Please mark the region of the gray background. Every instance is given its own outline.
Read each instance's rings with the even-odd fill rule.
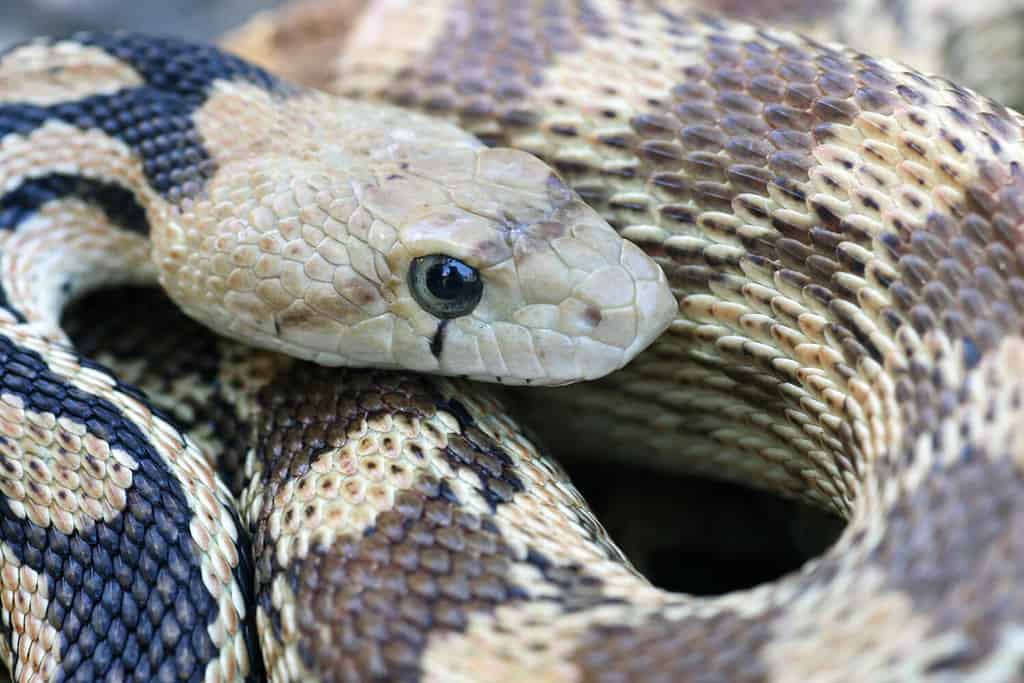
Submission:
[[[214,39],[225,31],[239,25],[256,11],[280,4],[278,0],[0,0],[0,49],[18,41],[37,35],[60,35],[83,29],[98,30],[126,29],[157,33],[168,33],[206,40]]]

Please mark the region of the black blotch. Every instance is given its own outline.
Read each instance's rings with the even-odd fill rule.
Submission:
[[[132,191],[121,185],[77,175],[52,173],[41,177],[27,178],[18,186],[0,198],[0,230],[13,230],[48,202],[68,198],[77,198],[102,210],[111,222],[125,230],[148,236],[149,226],[145,213]]]
[[[52,173],[40,177],[24,179],[17,187],[0,197],[0,230],[15,230],[20,224],[48,202],[64,198],[75,197],[101,209],[113,223],[126,230],[148,236],[149,225],[144,211],[131,191],[118,184],[71,174]],[[19,322],[26,322],[24,315],[12,306],[4,290],[0,285],[0,306],[11,312]],[[65,281],[61,288],[66,292],[70,290],[70,282]],[[4,114],[0,106],[0,118]],[[0,121],[0,132],[4,127]]]
[[[478,475],[481,485],[477,490],[494,512],[499,505],[510,502],[514,495],[525,490],[521,478],[516,474],[514,462],[500,446],[485,437],[464,405],[456,399],[444,400],[438,397],[437,404],[438,408],[451,414],[459,424],[462,439],[450,438],[449,446],[440,453],[453,468],[467,468]]]
[[[127,145],[141,159],[148,182],[162,196],[175,200],[197,194],[213,171],[213,164],[191,117],[204,103],[214,82],[221,80],[245,81],[283,98],[298,89],[280,81],[261,69],[213,47],[172,38],[120,33],[115,34],[83,33],[73,37],[78,43],[99,48],[132,66],[144,80],[144,85],[47,106],[19,103],[0,106],[0,138],[8,134],[28,135],[48,122],[60,121],[84,130],[97,129]]]
[[[127,145],[140,159],[149,184],[164,197],[190,196],[198,192],[213,170],[213,163],[202,143],[191,117],[193,112],[203,102],[197,98],[186,98],[147,86],[142,86],[107,95],[99,95],[46,107],[25,103],[0,106],[0,137],[9,134],[28,135],[49,121],[60,121],[84,130],[100,130]]]
[[[110,520],[66,535],[51,527],[41,528],[16,515],[6,497],[0,497],[0,536],[19,560],[41,574],[48,593],[53,596],[45,618],[60,634],[59,680],[103,680],[114,678],[142,681],[158,678],[200,681],[206,664],[217,654],[208,632],[220,609],[203,584],[201,569],[202,553],[192,540],[189,528],[192,517],[185,494],[146,435],[109,400],[74,387],[52,372],[41,356],[0,335],[0,392],[21,398],[27,411],[52,414],[84,426],[90,434],[129,454],[138,463],[123,511]],[[248,566],[243,563],[233,573],[249,605],[253,593]],[[248,540],[241,538],[238,555],[248,557]],[[188,603],[187,618],[179,620],[178,603]],[[250,661],[258,660],[255,649],[250,649]]]
[[[273,93],[282,93],[288,89],[281,81],[259,67],[210,45],[200,44],[174,37],[121,32],[106,33],[98,32],[78,32],[71,37],[81,44],[99,48],[130,66],[140,75],[147,85],[185,95],[204,96],[216,80],[238,80],[250,83]]]

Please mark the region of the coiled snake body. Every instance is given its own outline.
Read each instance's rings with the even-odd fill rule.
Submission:
[[[15,677],[227,680],[268,674],[276,680],[1018,680],[1024,677],[1024,444],[1021,439],[1024,182],[1020,115],[962,88],[891,62],[780,32],[643,3],[382,2],[363,9],[342,42],[330,89],[429,111],[433,119],[300,91],[218,51],[166,40],[88,36],[21,46],[0,57],[0,226],[5,228],[0,267],[8,314],[0,335],[2,606]],[[233,457],[247,453],[240,522],[197,446],[131,388],[70,350],[56,320],[63,302],[100,282],[156,279],[188,314],[232,337],[327,364],[395,367],[523,384],[557,384],[611,373],[594,382],[516,393],[525,419],[555,446],[595,449],[737,479],[833,510],[849,523],[827,554],[776,583],[714,599],[672,595],[648,585],[620,556],[573,489],[480,385],[437,376],[320,368],[279,355],[226,346],[215,389],[244,433]],[[623,240],[543,166],[522,153],[482,148],[444,116],[491,144],[525,150],[550,163]]]

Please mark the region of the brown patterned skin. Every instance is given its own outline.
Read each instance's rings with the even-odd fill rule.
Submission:
[[[923,72],[941,75],[1018,109],[1024,104],[1024,93],[1017,64],[1021,54],[1020,42],[1024,35],[1024,4],[1018,0],[991,2],[960,2],[956,0],[853,0],[848,2],[795,0],[769,0],[753,3],[730,0],[680,0],[669,4],[679,7],[688,6],[768,25],[787,28],[825,41],[842,43],[871,54],[883,55],[908,64]]]
[[[69,311],[65,327],[78,346],[155,391],[154,398],[161,403],[182,395],[170,383],[219,388],[221,379],[242,369],[249,378],[263,378],[263,387],[229,394],[253,430],[249,468],[254,480],[243,498],[255,544],[258,619],[268,672],[274,680],[316,677],[320,680],[405,679],[421,677],[421,662],[432,636],[463,632],[471,620],[505,606],[554,597],[576,610],[607,603],[602,584],[585,566],[636,584],[637,580],[558,467],[539,454],[482,385],[379,372],[335,371],[239,348],[191,325],[165,300],[147,291],[128,291],[93,297]],[[222,415],[217,399],[183,402],[203,418]],[[167,342],[205,348],[205,357],[162,353],[159,347]],[[132,327],[129,336],[112,344],[100,321]],[[558,566],[549,560],[571,546],[572,565]],[[216,380],[205,376],[212,360],[220,366]]]
[[[517,395],[521,410],[552,440],[732,477],[832,509],[849,520],[836,546],[798,573],[755,589],[711,599],[669,594],[645,583],[610,544],[573,489],[484,389],[459,380],[317,368],[253,351],[229,400],[253,429],[242,508],[256,548],[256,620],[268,673],[276,679],[384,680],[1017,680],[1024,677],[1024,572],[1020,371],[1024,364],[1020,115],[958,87],[891,62],[728,20],[595,0],[589,4],[376,3],[359,14],[338,64],[336,88],[453,117],[483,139],[534,152],[547,160],[624,235],[663,266],[680,313],[668,332],[626,369],[594,384]],[[18,662],[51,667],[53,637],[37,614],[51,595],[33,569],[7,557],[4,578],[20,589],[5,612],[20,629]],[[35,523],[38,489],[13,487],[4,494]],[[99,372],[94,391],[134,410],[133,396]],[[85,500],[86,524],[99,523],[110,510]],[[0,414],[16,427],[36,420]]]
[[[323,680],[362,680],[381,672],[391,679],[422,679],[425,660],[447,681],[457,666],[471,679],[571,678],[573,669],[552,664],[560,651],[544,651],[553,641],[574,643],[579,625],[617,615],[627,623],[637,615],[621,605],[621,591],[637,600],[652,591],[634,577],[622,574],[617,555],[566,483],[544,484],[563,475],[529,447],[478,385],[453,385],[428,378],[318,370],[295,365],[249,398],[258,406],[263,460],[279,473],[262,481],[279,494],[276,511],[260,505],[259,544],[288,535],[286,568],[266,545],[260,550],[262,585],[285,581],[263,597],[265,645],[280,677],[319,667]],[[711,653],[721,656],[724,680],[763,680],[763,662],[748,656],[752,645],[767,646],[775,636],[768,626],[784,612],[780,607],[757,619],[742,619],[733,604],[713,619],[671,620],[659,611],[638,630],[620,624],[598,628],[584,637],[585,662],[604,671],[611,661],[629,670],[629,679],[655,679],[672,672],[673,681],[700,677],[686,665],[706,666]],[[911,570],[905,581],[923,599],[922,583],[955,581],[974,567],[957,567],[944,578],[935,574],[929,533],[922,547],[902,547],[918,531],[899,527],[891,533],[900,543],[877,549],[880,561]],[[496,655],[478,658],[451,638],[476,620],[494,618],[496,602],[528,610],[505,626],[525,628],[521,635],[504,631],[497,642],[506,644]],[[863,647],[877,647],[877,639],[905,637],[895,644],[915,652],[923,645],[918,633],[902,634],[903,620],[880,632],[899,604],[883,593],[876,609],[871,595],[852,601],[875,609],[873,629]],[[991,526],[992,510],[1006,510],[1018,478],[1008,478],[995,487],[984,477],[972,477],[961,493],[969,496],[983,486],[997,497],[974,518],[963,520],[972,533]],[[112,319],[131,314],[141,340],[166,335],[161,305],[120,297],[128,303]],[[142,376],[175,373],[145,346],[125,344],[119,350]],[[990,586],[1016,578],[1003,573],[1013,549],[998,539],[978,581]],[[838,662],[832,679],[863,680],[881,676],[877,660],[860,650],[863,661]],[[950,558],[968,556],[959,546],[974,540],[946,524],[934,536],[952,545]],[[813,592],[845,569],[825,566],[791,589]],[[977,617],[998,625],[1006,591],[996,591],[995,601],[980,605]],[[567,611],[558,639],[529,635],[553,616]],[[105,342],[82,335],[80,324],[68,328],[83,350],[98,352]],[[963,500],[949,495],[940,491],[939,520],[948,520]],[[432,454],[439,472],[420,480],[411,476],[418,462]],[[362,534],[337,534],[339,527],[367,524],[367,509],[384,508]],[[831,610],[820,617],[822,634],[843,637]],[[460,472],[486,467],[490,480],[472,479],[469,488]],[[700,656],[679,658],[679,637]],[[924,516],[935,513],[927,495],[909,505],[921,505]],[[92,319],[111,319],[109,298]],[[554,510],[537,502],[551,499],[553,490],[562,500]],[[805,663],[809,653],[800,650],[789,665]],[[604,548],[605,559],[576,555]],[[286,589],[289,584],[310,589],[293,597]],[[960,659],[936,664],[959,672]],[[857,635],[865,627],[855,619],[847,626]],[[431,633],[440,638],[437,650],[427,648]],[[900,510],[892,520],[900,527],[908,519]],[[203,332],[185,330],[186,337],[203,339]],[[309,388],[308,394],[294,391],[296,381]],[[984,593],[965,585],[975,601]],[[250,354],[255,369],[265,362]],[[521,505],[527,514],[508,516]],[[945,615],[955,623],[963,614]]]
[[[707,600],[629,589],[631,605],[574,612],[540,604],[500,610],[428,649],[422,673],[439,660],[467,679],[518,679],[526,668],[566,680],[1024,680],[1024,547],[1021,543],[1024,445],[1020,438],[1024,292],[1021,116],[964,88],[890,61],[787,34],[643,2],[582,3],[374,2],[346,29],[332,73],[321,64],[316,77],[330,90],[400,103],[457,121],[490,143],[523,148],[547,160],[621,232],[659,260],[680,303],[680,315],[665,336],[623,371],[595,383],[518,397],[523,418],[554,447],[654,459],[660,464],[736,479],[830,508],[849,520],[836,546],[800,573],[751,591]],[[516,633],[526,648],[502,644],[506,633]]]
[[[1019,0],[964,2],[953,0],[763,0],[748,2],[741,0],[668,0],[657,5],[672,11],[698,11],[795,31],[822,41],[841,43],[874,55],[883,55],[910,65],[922,72],[944,76],[1018,109],[1024,105],[1024,91],[1018,68],[1024,36],[1024,3]],[[261,13],[224,39],[229,47],[295,81],[325,88],[336,76],[336,58],[368,0],[290,0],[278,11]]]
[[[197,380],[128,367],[125,374],[165,395],[155,402],[114,372],[74,350],[59,320],[66,303],[103,285],[158,283],[183,311],[226,335],[330,365],[349,364],[427,370],[514,384],[573,382],[603,374],[625,364],[668,325],[676,307],[662,270],[635,245],[621,237],[539,160],[522,151],[491,149],[450,124],[388,106],[348,100],[293,85],[214,47],[152,36],[83,33],[67,39],[38,39],[0,51],[0,584],[0,657],[16,680],[252,681],[264,676],[257,635],[265,621],[254,599],[251,545],[231,493],[210,465],[235,466],[232,483],[241,489],[242,455],[259,417],[245,401],[289,363],[289,358],[232,347]],[[273,550],[286,560],[290,551],[284,538]]]
[[[25,321],[52,326],[64,300],[102,281],[159,282],[181,308],[205,325],[231,338],[322,364],[410,369],[505,383],[560,384],[596,377],[622,367],[669,324],[675,307],[662,272],[631,243],[621,238],[536,158],[517,150],[490,149],[454,126],[389,106],[352,101],[295,86],[212,48],[166,39],[118,35],[29,42],[0,53],[0,170],[4,207],[26,205],[37,217],[23,225],[5,217],[0,281],[9,303]],[[94,215],[72,215],[63,202],[35,203],[40,182],[48,194],[92,193],[75,211],[96,213],[98,201],[127,207],[129,228]],[[450,281],[438,260],[455,263],[479,286],[462,307],[445,305],[432,290]],[[43,216],[62,225],[41,234]],[[111,110],[127,112],[111,122]]]

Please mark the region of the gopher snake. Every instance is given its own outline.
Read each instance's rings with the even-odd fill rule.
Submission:
[[[10,314],[3,329],[3,614],[16,676],[241,678],[260,675],[249,628],[257,630],[267,671],[274,679],[595,680],[1016,680],[1024,677],[1024,506],[1024,444],[1020,443],[1022,343],[1022,117],[989,100],[901,65],[779,31],[637,3],[380,2],[361,10],[328,68],[331,90],[427,110],[434,120],[348,102],[342,123],[320,121],[335,100],[295,89],[217,52],[147,39],[92,37],[40,44],[4,55],[34,76],[0,78],[22,109],[0,109],[3,173],[44,183],[6,182],[1,217],[14,222],[3,248],[3,282]],[[798,573],[756,589],[710,599],[666,594],[635,575],[564,479],[480,386],[439,377],[326,369],[227,345],[217,384],[236,419],[249,426],[243,520],[253,534],[255,597],[227,493],[186,438],[129,387],[66,349],[56,315],[64,301],[105,279],[160,279],[184,310],[224,333],[312,359],[556,383],[617,369],[662,329],[665,307],[635,293],[662,284],[634,244],[660,264],[679,306],[670,328],[624,369],[593,382],[556,389],[526,388],[510,397],[547,442],[731,477],[833,510],[849,521],[837,545]],[[402,252],[395,316],[434,323],[397,357],[309,334],[310,315],[271,315],[251,304],[218,309],[215,294],[256,291],[217,259],[236,247],[229,234],[206,239],[202,230],[234,222],[250,188],[275,187],[326,145],[320,164],[388,149],[386,161],[430,187],[447,187],[465,153],[475,158],[473,179],[508,189],[497,198],[467,189],[453,203],[531,245],[511,258],[557,254],[524,278],[512,301],[531,310],[518,316],[492,302],[482,310],[531,329],[594,332],[603,345],[572,372],[499,354],[501,370],[458,340],[467,330],[407,288],[417,259],[441,254],[465,282],[498,261],[480,226],[425,220],[422,251]],[[520,148],[548,161],[627,241],[620,242],[570,193],[527,157],[489,152],[438,120],[446,116],[492,145]],[[552,319],[550,295],[587,290],[588,277],[612,267],[640,284],[597,289],[599,311],[573,304]],[[318,178],[268,206],[295,237],[320,216],[301,211],[325,187]],[[419,211],[402,192],[354,203],[392,227]],[[366,218],[351,232],[363,246],[396,241]],[[156,267],[144,265],[139,219],[151,225]],[[189,89],[183,103],[152,98],[171,81]],[[171,110],[176,124],[153,134],[143,126]],[[417,144],[426,131],[444,143],[438,157]],[[386,173],[362,177],[369,187],[404,180]],[[567,266],[571,283],[548,278],[548,264]],[[117,138],[126,111],[135,139]],[[371,114],[394,118],[384,133],[371,122]],[[75,179],[86,159],[103,170]],[[256,150],[253,161],[237,165],[239,149]],[[569,232],[576,243],[548,247]]]

